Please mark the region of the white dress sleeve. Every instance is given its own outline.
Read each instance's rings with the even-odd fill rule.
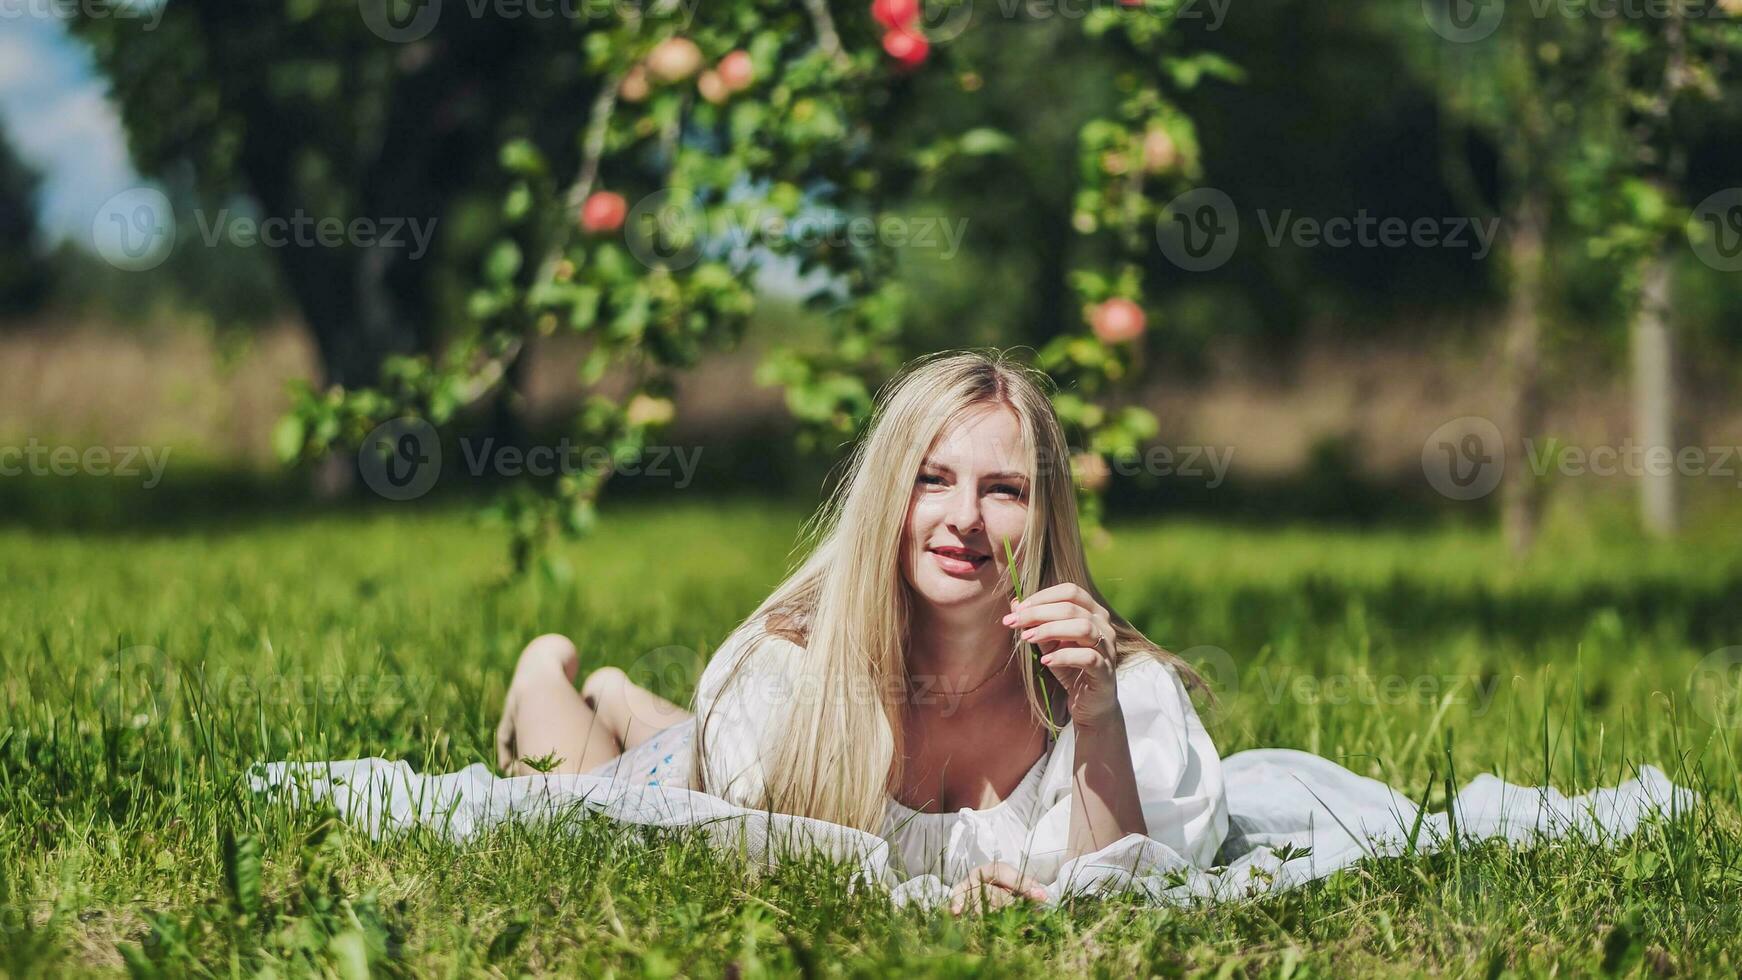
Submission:
[[[755,627],[743,627],[733,633],[711,657],[699,681],[695,699],[697,739],[703,754],[703,791],[740,807],[762,807],[766,770],[778,747],[784,720],[792,703],[796,670],[793,660],[805,653],[803,647],[776,636],[762,636]]]
[[[1140,802],[1149,837],[1162,843],[1198,868],[1210,867],[1228,831],[1228,811],[1219,756],[1175,670],[1149,655],[1134,657],[1120,668],[1117,680],[1119,700],[1125,720]],[[1027,872],[1042,881],[1053,881],[1066,856],[1071,813],[1073,764],[1076,742],[1075,726],[1067,724],[1055,745],[1041,781],[1038,817],[1025,847]]]

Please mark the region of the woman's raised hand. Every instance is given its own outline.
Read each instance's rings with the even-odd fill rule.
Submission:
[[[1085,590],[1072,583],[1059,583],[1012,604],[1011,613],[1004,618],[1003,624],[1022,631],[1022,639],[1039,647],[1042,662],[1068,691],[1071,718],[1080,728],[1093,726],[1117,714],[1115,633],[1108,612]]]
[[[1019,872],[1015,867],[1003,862],[995,862],[975,869],[953,888],[950,909],[953,914],[959,915],[965,912],[982,912],[1023,900],[1044,901],[1046,897],[1044,889],[1036,880]]]

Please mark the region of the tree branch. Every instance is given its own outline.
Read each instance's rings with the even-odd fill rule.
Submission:
[[[826,0],[803,0],[805,8],[812,22],[817,35],[819,48],[842,68],[851,63],[844,52]]]

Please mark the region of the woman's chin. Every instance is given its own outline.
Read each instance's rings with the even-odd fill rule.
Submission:
[[[958,608],[986,601],[989,591],[986,585],[978,581],[953,578],[942,576],[927,576],[916,582],[914,591],[919,599],[937,608]]]

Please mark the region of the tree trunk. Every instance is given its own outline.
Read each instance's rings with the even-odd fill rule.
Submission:
[[[1676,451],[1674,430],[1675,400],[1674,338],[1668,320],[1670,296],[1671,264],[1668,253],[1660,251],[1649,259],[1644,268],[1641,292],[1631,327],[1635,435],[1642,448],[1643,471],[1639,473],[1641,518],[1644,529],[1653,536],[1673,535],[1678,526],[1677,473],[1672,462]],[[1669,456],[1670,466],[1661,466],[1652,459],[1653,454]]]
[[[1510,279],[1504,341],[1505,416],[1500,426],[1505,438],[1505,461],[1501,489],[1501,521],[1504,540],[1516,556],[1529,552],[1538,532],[1541,505],[1538,481],[1531,468],[1524,440],[1536,438],[1542,426],[1542,397],[1540,383],[1541,294],[1543,287],[1544,244],[1543,211],[1534,196],[1526,195],[1514,212],[1510,223],[1512,235],[1509,251]]]

